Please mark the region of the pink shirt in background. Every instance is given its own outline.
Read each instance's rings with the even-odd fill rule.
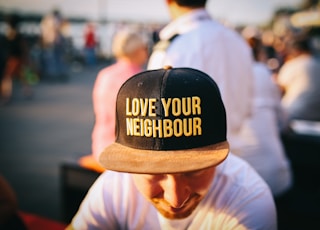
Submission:
[[[142,71],[143,69],[139,66],[126,61],[121,60],[101,70],[98,74],[93,88],[93,92],[92,96],[93,100],[93,108],[95,116],[95,123],[93,128],[92,137],[92,154],[97,161],[100,154],[106,146],[114,142],[115,138],[115,117],[116,99],[118,91],[124,82],[131,77],[137,73]]]

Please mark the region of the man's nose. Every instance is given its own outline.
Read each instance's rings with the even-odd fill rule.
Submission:
[[[184,179],[184,178],[179,175],[168,175],[165,182],[163,186],[164,194],[164,199],[174,208],[180,208],[184,206],[184,205],[188,200],[191,194],[190,188]]]

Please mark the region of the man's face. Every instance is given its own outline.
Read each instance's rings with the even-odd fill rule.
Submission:
[[[133,174],[133,178],[136,186],[143,196],[151,202],[163,216],[169,219],[180,219],[189,216],[197,206],[206,194],[211,184],[215,174],[215,167],[211,167],[209,168],[185,173],[167,174]]]

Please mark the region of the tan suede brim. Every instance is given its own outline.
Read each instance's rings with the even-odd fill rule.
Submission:
[[[178,173],[198,170],[218,165],[225,160],[229,152],[229,143],[226,141],[220,143],[198,148],[182,150],[168,150],[164,151],[144,150],[131,148],[115,142],[107,147],[100,156],[99,160],[102,166],[109,170],[122,172],[150,174],[169,173]]]

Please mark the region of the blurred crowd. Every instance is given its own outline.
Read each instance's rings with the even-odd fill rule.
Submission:
[[[124,27],[132,27],[140,33],[146,34],[149,38],[148,50],[150,55],[153,46],[159,39],[158,32],[164,25],[155,25],[124,22],[111,23],[107,26],[97,22],[84,21],[80,24],[71,22],[56,9],[42,17],[37,28],[38,32],[31,36],[22,28],[25,22],[19,14],[5,15],[0,38],[1,46],[0,64],[1,78],[1,105],[10,102],[13,81],[20,81],[23,86],[23,93],[27,99],[33,97],[32,86],[41,81],[68,81],[71,69],[76,67],[87,66],[95,66],[99,60],[107,58],[114,58],[112,51],[112,39],[116,32]],[[280,87],[283,107],[288,111],[288,117],[311,120],[319,120],[319,106],[312,110],[312,115],[303,105],[306,101],[310,101],[308,106],[314,107],[320,104],[317,100],[316,77],[309,77],[312,83],[307,83],[308,76],[304,76],[305,80],[285,77],[292,67],[287,67],[294,61],[300,63],[305,61],[304,67],[300,65],[302,69],[307,67],[308,63],[301,55],[312,57],[313,68],[317,68],[320,45],[320,32],[317,24],[297,24],[293,19],[299,10],[285,9],[276,12],[272,21],[269,25],[261,27],[251,25],[234,28],[248,41],[251,46],[259,43],[259,47],[252,47],[258,54],[257,61],[264,63],[271,72],[273,81]],[[316,69],[308,71],[316,73]],[[305,91],[309,91],[309,95],[305,95]],[[299,102],[293,103],[297,98]],[[304,114],[299,114],[303,110]]]
[[[14,13],[10,14],[2,14],[2,21],[0,18],[0,44],[1,48],[0,59],[0,92],[1,104],[4,105],[10,102],[13,88],[13,83],[18,82],[23,85],[23,95],[27,98],[32,98],[33,94],[32,87],[41,81],[50,82],[68,82],[72,70],[79,70],[84,67],[94,67],[102,61],[108,60],[114,60],[114,56],[112,52],[112,40],[115,33],[125,27],[132,27],[142,34],[152,34],[154,28],[159,28],[152,25],[142,25],[138,23],[123,22],[105,23],[100,23],[82,19],[78,20],[76,19],[70,20],[63,16],[59,10],[53,9],[52,11],[37,19],[27,17],[21,14]]]

